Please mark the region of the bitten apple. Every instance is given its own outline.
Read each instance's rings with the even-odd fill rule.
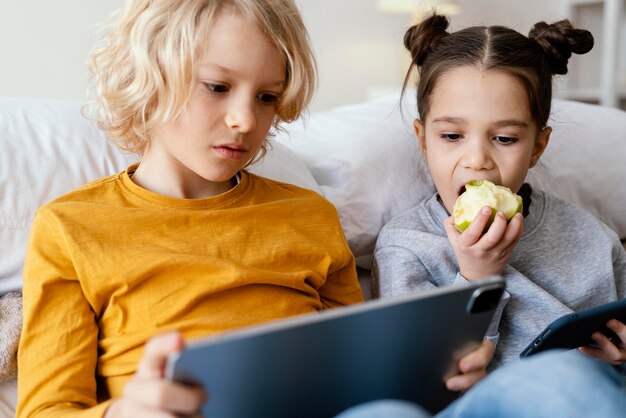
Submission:
[[[465,231],[482,207],[487,206],[492,207],[492,213],[485,230],[490,226],[494,219],[497,212],[502,210],[508,222],[515,214],[522,211],[523,205],[521,196],[514,193],[508,188],[503,186],[499,186],[487,180],[472,180],[465,185],[465,190],[456,200],[453,210],[453,216],[456,228],[461,232]]]

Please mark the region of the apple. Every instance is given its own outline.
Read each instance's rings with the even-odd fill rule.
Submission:
[[[508,222],[516,213],[522,212],[523,205],[521,196],[514,193],[508,188],[503,186],[499,186],[487,180],[472,180],[465,185],[465,190],[457,199],[454,205],[453,214],[455,225],[461,233],[467,229],[482,207],[487,206],[492,207],[492,214],[485,228],[486,231],[493,221],[497,212],[502,210]]]

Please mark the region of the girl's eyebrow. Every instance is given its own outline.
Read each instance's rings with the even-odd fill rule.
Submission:
[[[513,119],[508,119],[504,120],[498,121],[494,125],[499,127],[510,126],[515,126],[523,128],[528,128],[529,124],[528,123],[521,120]]]
[[[434,119],[432,123],[462,123],[466,121],[462,118],[458,117],[453,117],[446,116],[442,117],[439,117]]]
[[[529,124],[523,120],[513,119],[503,119],[505,120],[500,120],[494,123],[495,126],[500,127],[515,126],[523,128],[528,128]],[[443,117],[439,117],[434,119],[432,123],[453,123],[457,124],[465,122],[465,119],[458,117],[449,117],[445,116]]]

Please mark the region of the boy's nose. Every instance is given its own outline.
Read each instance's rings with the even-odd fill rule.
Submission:
[[[254,109],[254,103],[248,100],[239,100],[232,103],[232,104],[229,108],[225,117],[225,121],[228,127],[236,130],[242,133],[250,132],[256,128],[256,119]]]

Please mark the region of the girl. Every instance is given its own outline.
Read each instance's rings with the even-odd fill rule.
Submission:
[[[538,162],[549,141],[551,130],[547,123],[550,111],[552,74],[566,74],[568,59],[572,53],[584,54],[593,47],[593,37],[588,31],[576,29],[566,20],[551,24],[537,23],[527,37],[505,27],[473,27],[453,33],[447,33],[448,19],[435,15],[406,31],[405,42],[420,76],[417,88],[417,101],[421,119],[414,123],[420,147],[427,162],[438,193],[389,223],[381,231],[374,254],[373,287],[378,296],[386,296],[473,280],[490,275],[502,275],[507,278],[507,293],[488,333],[489,338],[497,344],[493,367],[517,358],[525,346],[551,321],[567,313],[626,297],[626,254],[615,233],[590,215],[569,204],[524,183],[528,170]],[[464,233],[457,232],[450,213],[465,184],[472,179],[486,179],[509,188],[523,197],[525,214],[517,214],[509,223],[501,212],[486,233],[482,233],[491,214],[491,208],[484,207]],[[592,336],[600,348],[583,348],[584,352],[615,365],[626,361],[626,325],[614,320],[607,325],[620,336],[622,342],[612,342],[598,332]]]

